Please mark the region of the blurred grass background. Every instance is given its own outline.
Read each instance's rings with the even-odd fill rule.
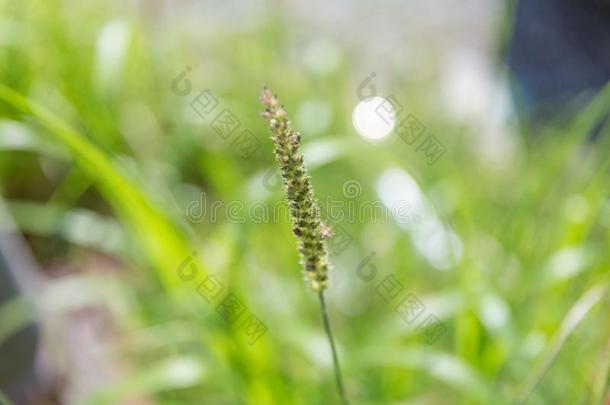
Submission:
[[[447,269],[437,269],[417,247],[417,233],[396,223],[341,222],[354,241],[332,259],[334,267],[327,296],[349,396],[355,404],[424,403],[510,403],[532,387],[528,403],[595,403],[606,399],[610,336],[607,299],[610,215],[606,128],[594,145],[586,139],[608,110],[610,91],[605,91],[579,111],[535,130],[509,122],[501,128],[450,114],[441,97],[442,67],[433,55],[420,61],[425,72],[415,79],[401,75],[401,66],[385,74],[385,90],[403,103],[448,149],[434,166],[396,136],[376,145],[358,137],[351,121],[358,84],[364,79],[357,51],[326,32],[305,30],[286,2],[269,2],[257,12],[232,14],[236,8],[255,7],[231,2],[221,5],[208,2],[200,9],[191,4],[4,0],[0,2],[0,183],[5,229],[9,217],[20,230],[40,267],[43,286],[30,292],[43,327],[42,346],[60,403],[337,404],[330,357],[314,295],[304,288],[289,222],[275,222],[189,221],[185,209],[204,192],[208,201],[283,202],[282,192],[264,187],[264,176],[276,167],[257,95],[264,83],[277,92],[302,135],[317,197],[347,201],[341,190],[347,180],[357,180],[363,187],[357,202],[379,200],[379,178],[389,169],[414,179],[445,226],[459,237],[460,253]],[[181,281],[176,268],[195,252],[199,271],[215,275],[269,328],[254,346],[196,293],[196,283]],[[191,97],[208,87],[263,144],[251,158],[245,159],[189,108]],[[432,346],[375,293],[379,280],[391,273],[447,326],[446,332]],[[380,277],[367,283],[358,278],[355,270],[372,251]],[[193,93],[185,98],[171,91],[172,81],[189,66]],[[483,146],[500,131],[508,133],[490,157]]]

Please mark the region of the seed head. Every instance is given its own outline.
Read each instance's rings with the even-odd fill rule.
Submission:
[[[332,230],[321,221],[319,206],[315,198],[310,178],[304,165],[303,157],[300,151],[300,134],[293,129],[284,108],[273,93],[265,87],[262,91],[260,99],[266,109],[260,114],[269,122],[271,138],[275,146],[275,156],[281,170],[284,188],[293,224],[293,232],[297,239],[299,251],[306,281],[311,288],[318,293],[328,287],[328,272],[330,266],[326,239],[332,236]]]

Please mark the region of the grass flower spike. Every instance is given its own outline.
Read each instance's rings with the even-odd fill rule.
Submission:
[[[293,225],[293,232],[298,240],[298,247],[306,281],[311,288],[317,292],[324,290],[328,285],[329,260],[326,239],[332,235],[330,228],[322,222],[318,205],[313,192],[310,178],[304,165],[303,156],[299,151],[301,135],[292,127],[284,109],[279,103],[277,97],[264,87],[261,96],[261,102],[267,107],[261,115],[269,121],[270,126],[271,138],[275,146],[275,156],[280,167]]]
[[[308,284],[318,295],[323,323],[331,349],[337,387],[341,399],[343,404],[348,404],[347,398],[343,384],[337,353],[325,304],[324,291],[328,286],[328,274],[330,266],[327,244],[327,239],[333,235],[330,228],[322,222],[319,207],[314,195],[310,178],[304,166],[304,160],[299,148],[301,136],[292,126],[283,107],[279,102],[276,96],[267,88],[263,88],[261,95],[261,102],[266,106],[262,116],[269,121],[271,138],[275,146],[275,156],[280,168],[293,224],[293,232],[298,240],[298,248],[305,277]]]

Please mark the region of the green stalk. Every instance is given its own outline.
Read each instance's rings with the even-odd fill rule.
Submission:
[[[347,405],[348,402],[343,383],[342,375],[339,363],[337,352],[335,346],[329,319],[327,314],[323,291],[321,291],[318,293],[322,316],[324,325],[327,337],[331,348],[334,368],[336,382],[339,393],[343,404]]]
[[[330,264],[327,243],[327,239],[333,235],[331,229],[321,221],[319,206],[314,194],[310,178],[304,165],[304,160],[300,150],[301,135],[292,127],[284,109],[276,97],[268,89],[264,88],[261,95],[261,101],[266,107],[262,116],[269,121],[271,138],[275,146],[275,156],[281,170],[284,188],[290,210],[293,227],[293,232],[296,237],[304,275],[308,286],[314,291],[318,293],[323,322],[332,353],[336,382],[340,397],[344,404],[348,404],[334,341],[324,299],[323,292],[328,286],[328,275]]]

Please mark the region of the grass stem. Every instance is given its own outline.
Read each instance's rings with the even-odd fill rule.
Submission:
[[[331,348],[334,368],[335,377],[338,390],[343,404],[348,405],[349,403],[345,391],[343,383],[342,375],[340,367],[337,353],[328,316],[325,302],[324,298],[323,291],[319,291],[318,293],[322,315],[324,325],[328,340]]]

